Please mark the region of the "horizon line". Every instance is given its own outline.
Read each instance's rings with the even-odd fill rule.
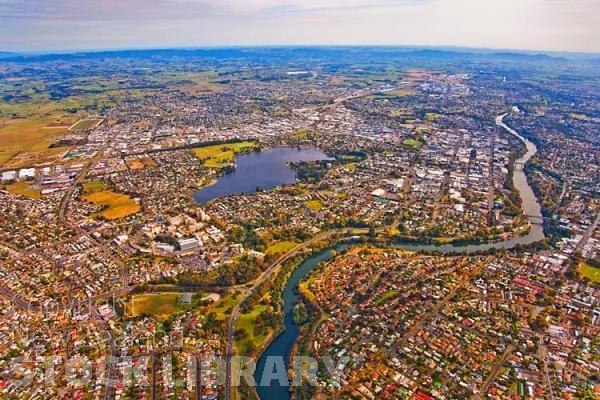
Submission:
[[[532,55],[557,55],[561,54],[565,55],[582,56],[600,56],[600,51],[547,50],[492,47],[480,47],[453,45],[420,45],[398,44],[219,44],[215,45],[189,45],[155,46],[115,47],[80,48],[51,49],[43,50],[4,50],[0,48],[0,52],[10,53],[17,56],[40,55],[63,55],[110,52],[142,51],[163,50],[182,50],[186,51],[216,49],[257,49],[280,48],[392,48],[415,50],[431,49],[452,51],[457,52],[472,52],[474,51],[492,53],[526,53]]]

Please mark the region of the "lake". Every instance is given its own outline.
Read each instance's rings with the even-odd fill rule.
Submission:
[[[296,183],[296,171],[287,164],[291,162],[312,161],[328,160],[330,159],[321,149],[309,148],[278,147],[259,152],[246,153],[236,156],[236,171],[218,177],[217,183],[202,189],[195,193],[194,198],[197,204],[205,204],[217,198],[237,194],[250,194],[256,192],[257,188],[268,190],[280,185]]]

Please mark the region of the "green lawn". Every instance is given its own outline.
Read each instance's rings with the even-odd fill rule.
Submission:
[[[437,120],[441,118],[442,116],[441,114],[433,113],[426,113],[425,117],[426,121],[432,122]]]
[[[268,255],[279,254],[283,254],[291,250],[298,245],[296,244],[298,243],[287,241],[282,241],[284,242],[279,242],[272,245],[266,249],[266,254]]]
[[[84,192],[84,194],[86,194],[104,191],[108,189],[108,186],[106,182],[98,180],[94,180],[96,181],[90,181],[83,184]]]
[[[217,320],[221,321],[227,319],[230,315],[232,310],[239,300],[239,296],[229,293],[226,295],[221,297],[219,301],[209,306],[208,313],[215,312]]]
[[[417,140],[413,139],[407,139],[403,141],[403,145],[408,147],[417,148],[417,149],[421,147],[423,144],[423,143]]]
[[[309,200],[304,203],[311,209],[311,210],[316,212],[320,211],[324,208],[324,204],[319,200]]]
[[[258,148],[258,143],[246,141],[237,143],[222,144],[204,147],[196,148],[192,150],[193,154],[199,159],[202,160],[207,168],[216,169],[220,169],[229,164],[233,163],[237,154],[254,150]]]
[[[600,268],[595,267],[590,265],[586,263],[581,263],[579,267],[579,271],[581,276],[583,277],[587,277],[592,282],[596,283],[600,283]]]
[[[256,319],[262,312],[267,310],[268,306],[260,304],[253,308],[252,313],[244,314],[240,314],[238,317],[236,326],[237,330],[243,330],[246,332],[246,336],[242,339],[235,342],[235,346],[239,355],[249,355],[260,348],[267,338],[271,329],[267,329],[263,334],[256,334],[255,328],[257,327]]]

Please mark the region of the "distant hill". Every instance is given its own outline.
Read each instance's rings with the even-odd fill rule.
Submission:
[[[291,47],[273,46],[271,47],[250,47],[165,49],[125,50],[46,54],[19,54],[0,52],[0,60],[21,63],[56,61],[68,62],[79,61],[103,61],[109,59],[122,59],[167,62],[184,59],[193,60],[233,60],[246,62],[269,63],[275,62],[284,65],[304,66],[313,63],[334,63],[340,65],[349,65],[376,62],[400,62],[409,65],[431,68],[467,64],[478,68],[486,64],[535,68],[545,65],[550,68],[580,62],[590,67],[596,67],[597,61],[590,58],[586,60],[573,58],[567,55],[518,51],[501,51],[454,48],[427,48],[391,46],[300,46]]]
[[[304,46],[300,47],[245,47],[220,48],[200,49],[167,49],[145,50],[124,50],[49,54],[19,55],[14,53],[0,52],[0,58],[9,58],[13,61],[20,62],[34,62],[60,60],[67,61],[71,60],[117,58],[165,58],[178,57],[230,59],[234,58],[245,59],[279,59],[294,58],[321,59],[339,55],[342,59],[357,56],[369,57],[376,56],[382,58],[407,58],[446,59],[506,59],[526,61],[545,61],[558,60],[562,58],[543,54],[531,54],[515,52],[473,52],[466,50],[424,49],[387,46],[370,47],[366,46]]]

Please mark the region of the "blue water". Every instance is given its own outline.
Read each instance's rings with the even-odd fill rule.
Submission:
[[[300,148],[283,147],[269,149],[262,152],[255,152],[242,154],[236,157],[236,171],[220,176],[217,183],[202,189],[194,194],[194,198],[197,203],[204,204],[218,198],[235,194],[247,194],[254,193],[257,188],[267,190],[283,184],[291,184],[296,182],[296,172],[286,164],[290,162],[309,161],[316,161],[329,159],[325,153],[315,148]]]
[[[260,385],[268,356],[283,356],[286,368],[286,374],[289,367],[289,358],[291,350],[299,334],[299,328],[293,321],[293,307],[301,300],[296,291],[297,286],[306,275],[321,262],[331,259],[334,253],[330,248],[304,260],[292,274],[287,282],[283,292],[284,312],[284,332],[274,340],[261,356],[258,362],[255,374],[255,379],[257,383],[257,389],[260,399],[265,400],[275,399],[278,400],[286,400],[290,399],[289,387],[281,387],[279,380],[272,380],[269,386],[262,387]],[[349,248],[350,244],[342,244],[335,247],[335,250],[339,252]]]

